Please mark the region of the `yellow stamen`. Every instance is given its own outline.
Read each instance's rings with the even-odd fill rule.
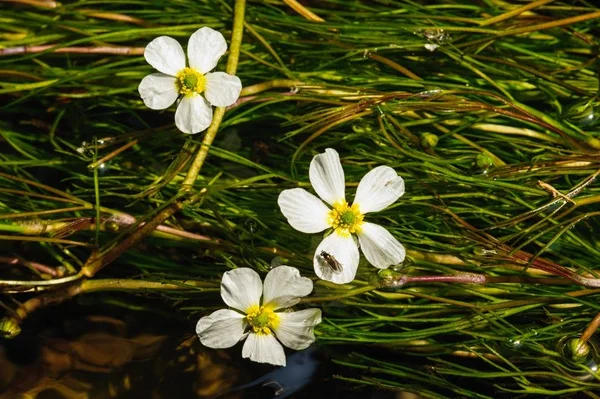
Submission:
[[[177,74],[177,87],[180,94],[186,95],[190,95],[199,94],[204,92],[206,84],[206,79],[204,75],[192,68],[186,67]]]
[[[272,333],[272,331],[278,327],[280,322],[280,318],[271,307],[254,305],[249,308],[246,312],[246,318],[251,327],[253,332],[257,334],[263,334],[268,335]]]
[[[354,204],[350,207],[344,199],[333,204],[333,208],[329,213],[328,218],[328,222],[337,234],[346,237],[354,233],[360,232],[364,217],[359,208],[359,204]]]

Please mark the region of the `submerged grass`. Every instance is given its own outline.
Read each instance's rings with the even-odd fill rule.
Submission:
[[[282,188],[308,187],[308,165],[313,155],[331,146],[340,153],[350,188],[375,165],[391,165],[406,181],[406,193],[397,203],[370,219],[388,228],[409,250],[406,262],[382,273],[362,262],[355,282],[342,286],[316,280],[315,294],[305,300],[322,307],[325,321],[317,328],[318,344],[331,347],[341,380],[384,389],[417,392],[428,398],[457,397],[481,398],[527,394],[547,396],[584,395],[594,398],[600,386],[600,345],[594,335],[600,321],[599,226],[600,121],[598,36],[600,12],[591,2],[413,1],[337,1],[303,2],[310,10],[292,1],[251,1],[240,12],[241,1],[72,1],[16,0],[0,4],[0,232],[4,318],[0,328],[8,338],[19,333],[22,320],[49,304],[91,292],[119,290],[145,295],[160,293],[195,321],[219,302],[218,286],[221,273],[235,267],[251,267],[263,272],[281,262],[300,268],[303,275],[313,276],[311,257],[320,238],[293,231],[279,211],[275,202]],[[239,61],[228,61],[245,86],[239,102],[226,111],[213,142],[179,133],[173,125],[173,108],[160,112],[147,110],[136,92],[140,80],[152,70],[143,57],[143,47],[156,36],[169,35],[184,43],[193,31],[207,25],[230,37],[236,6],[238,34],[244,26]],[[207,151],[208,159],[198,161],[198,151]]]

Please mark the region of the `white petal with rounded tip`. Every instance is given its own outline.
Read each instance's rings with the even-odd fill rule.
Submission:
[[[167,36],[161,36],[150,42],[146,47],[144,52],[144,56],[147,62],[160,72],[171,76],[175,76],[186,66],[185,59],[185,55],[183,49],[177,40]]]
[[[198,322],[196,328],[196,332],[200,340],[203,345],[212,348],[228,348],[233,346],[243,338],[245,325],[244,320],[244,316],[232,310],[227,309],[223,309],[213,312],[210,316],[202,317]]]
[[[253,361],[261,363],[268,363],[273,365],[284,366],[286,365],[286,357],[282,346],[276,339],[273,334],[260,334],[250,333],[242,349],[242,358],[248,358]]]
[[[189,40],[187,53],[189,60],[189,66],[204,74],[215,68],[220,58],[227,51],[227,44],[222,34],[208,27],[203,27],[192,34]]]
[[[293,228],[304,233],[315,233],[320,232],[330,227],[327,220],[330,209],[317,197],[303,189],[299,188],[283,190],[278,197],[278,204],[281,211]]]
[[[282,265],[271,270],[267,275],[264,282],[263,295],[263,305],[272,304],[274,310],[293,306],[299,302],[301,297],[309,295],[313,289],[313,283],[309,278],[301,277],[299,270],[293,267]]]
[[[138,88],[139,93],[145,104],[148,107],[155,110],[161,110],[166,108],[173,104],[179,95],[176,84],[176,78],[162,73],[153,73],[143,78]]]
[[[205,96],[209,103],[215,106],[228,106],[234,104],[239,98],[242,86],[240,79],[236,76],[230,75],[224,72],[216,72],[205,74],[206,82]]]
[[[206,130],[212,121],[212,109],[205,99],[199,95],[194,95],[190,96],[184,96],[178,105],[175,117],[176,126],[184,133],[195,134]]]
[[[314,331],[314,327],[321,322],[321,309],[307,309],[295,312],[277,313],[280,317],[280,325],[274,330],[277,337],[286,347],[296,350],[301,350],[306,348],[312,344],[315,340]]]
[[[362,228],[358,236],[361,249],[369,263],[378,268],[385,268],[402,262],[405,258],[405,249],[401,243],[392,236],[390,232],[381,226],[371,223],[363,223]]]
[[[379,166],[367,173],[361,180],[358,186],[354,204],[359,204],[360,212],[364,214],[370,212],[380,211],[386,208],[397,200],[405,191],[404,180],[396,172],[393,168],[386,166]]]
[[[357,244],[352,236],[345,237],[338,235],[335,231],[320,243],[314,255],[313,261],[315,272],[319,278],[339,284],[343,284],[351,282],[355,277],[359,261],[359,253]],[[341,273],[334,273],[320,255],[322,250],[333,256],[341,265],[343,269]]]
[[[324,153],[316,155],[310,163],[309,172],[309,179],[315,191],[323,200],[331,205],[335,202],[345,199],[345,187],[344,172],[339,159],[339,154],[335,150],[328,148]]]
[[[221,283],[221,295],[225,303],[229,306],[245,313],[250,307],[260,305],[260,300],[262,293],[262,283],[259,275],[253,270],[249,268],[239,268],[224,273]]]

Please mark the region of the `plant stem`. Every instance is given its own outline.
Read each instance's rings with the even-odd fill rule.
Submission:
[[[212,122],[205,134],[202,143],[195,156],[184,180],[181,187],[180,192],[191,190],[196,179],[208,155],[208,151],[214,140],[218,131],[225,112],[225,107],[217,107],[214,113]],[[235,4],[234,15],[233,29],[228,61],[226,68],[226,72],[231,75],[235,75],[239,58],[243,34],[245,6],[245,0],[236,0]]]

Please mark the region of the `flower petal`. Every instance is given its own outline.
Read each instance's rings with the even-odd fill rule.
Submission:
[[[215,68],[220,58],[227,51],[227,44],[222,34],[208,27],[203,27],[192,34],[189,40],[187,52],[190,66],[202,73],[205,74]]]
[[[385,268],[402,262],[405,258],[405,249],[401,243],[392,236],[390,232],[381,226],[371,223],[363,223],[361,231],[357,234],[362,251],[369,263],[378,268]]]
[[[261,363],[269,363],[273,365],[284,366],[286,365],[286,357],[283,348],[273,334],[260,334],[250,333],[242,349],[242,358],[248,358],[253,361]]]
[[[228,306],[246,313],[250,307],[259,305],[262,292],[262,283],[259,275],[253,270],[249,268],[239,268],[224,273],[221,283],[221,295],[224,301]]]
[[[403,195],[405,191],[404,180],[398,175],[394,169],[388,166],[379,166],[367,173],[361,180],[358,186],[355,199],[353,204],[359,204],[360,213],[376,212],[385,209]]]
[[[282,191],[278,198],[278,204],[281,211],[293,228],[304,233],[315,233],[320,232],[329,227],[328,216],[330,209],[317,197],[303,189],[299,188],[295,188]]]
[[[263,305],[272,304],[274,310],[293,306],[299,302],[301,297],[309,295],[313,289],[313,283],[309,278],[301,277],[299,270],[293,267],[282,265],[271,270],[267,275],[264,281],[263,296]]]
[[[147,62],[160,72],[172,76],[176,76],[178,72],[185,68],[185,55],[183,49],[177,40],[167,36],[161,36],[150,42],[146,47],[144,52],[144,56]]]
[[[213,73],[209,73],[205,75],[206,83],[205,95],[210,104],[214,106],[228,106],[234,104],[239,98],[242,87],[240,79],[236,76],[228,74],[224,72],[215,72]]]
[[[321,199],[331,205],[335,202],[340,201],[345,199],[345,186],[344,173],[339,158],[339,154],[333,149],[327,148],[324,153],[316,155],[310,163],[309,172],[309,179],[314,189]]]
[[[312,344],[315,340],[314,331],[314,327],[321,322],[321,309],[305,309],[297,312],[282,312],[278,313],[280,320],[280,324],[274,331],[277,337],[285,346],[295,350],[301,350],[306,348]]]
[[[317,248],[313,261],[315,272],[319,278],[339,284],[343,284],[351,282],[355,277],[359,261],[359,253],[357,244],[352,236],[345,237],[334,232],[321,242]],[[341,265],[343,270],[339,273],[334,273],[327,263],[325,263],[320,255],[321,251],[324,251],[335,258]]]
[[[211,315],[201,318],[198,322],[196,328],[196,332],[200,340],[203,345],[212,348],[228,348],[233,346],[244,337],[245,324],[243,315],[232,310],[226,309],[222,309],[212,313]]]
[[[175,117],[175,121],[176,125],[183,133],[194,134],[204,131],[212,123],[212,109],[205,99],[199,95],[193,95],[189,96],[184,96],[178,105]]]
[[[142,79],[138,88],[139,93],[146,106],[155,110],[161,110],[167,108],[175,102],[179,94],[176,85],[176,78],[162,73],[156,73],[148,75]]]

